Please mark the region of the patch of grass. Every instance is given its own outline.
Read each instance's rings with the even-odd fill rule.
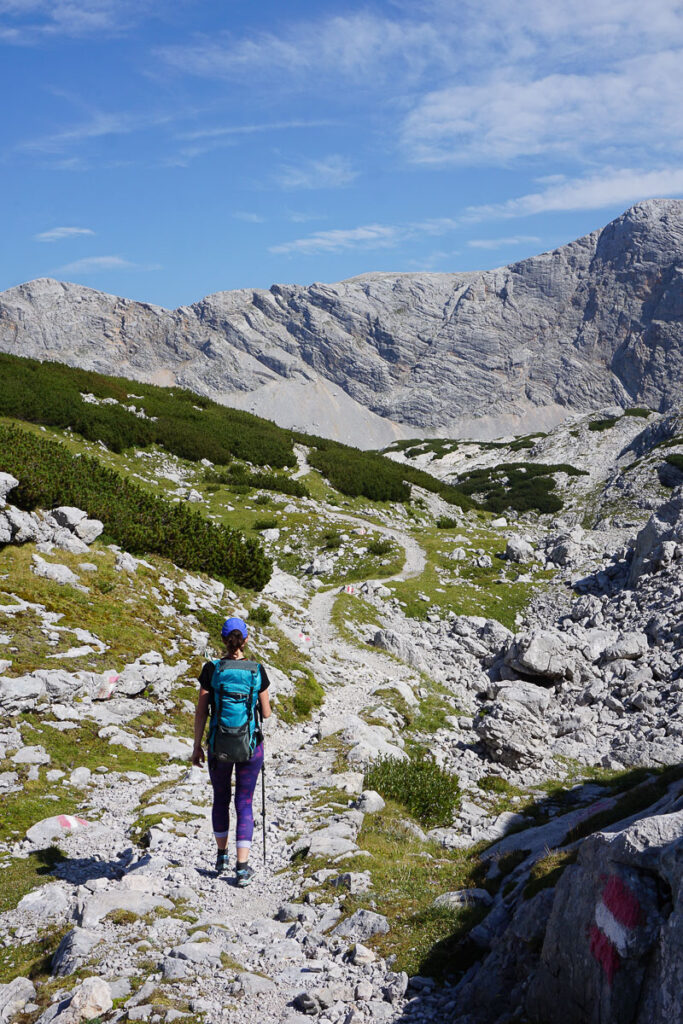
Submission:
[[[169,760],[165,755],[146,753],[111,743],[97,735],[101,727],[98,723],[82,718],[78,728],[64,732],[49,727],[37,712],[30,712],[19,717],[18,723],[35,729],[42,728],[42,734],[34,740],[41,743],[50,755],[52,768],[57,768],[67,772],[83,765],[93,770],[101,764],[120,772],[137,771],[156,777],[160,767]],[[156,720],[158,713],[150,712],[150,716]]]
[[[118,908],[111,911],[103,918],[116,925],[125,925],[132,924],[139,920],[139,915],[132,911]]]
[[[51,962],[57,948],[68,928],[64,928],[58,931],[45,934],[33,942],[21,945],[10,945],[0,948],[0,983],[5,984],[17,977],[27,977],[35,982],[46,980],[50,974]],[[59,987],[63,987],[64,983],[63,979],[59,979]]]
[[[287,724],[308,719],[314,708],[321,706],[324,700],[324,691],[309,668],[300,664],[296,670],[297,674],[293,694],[278,697],[277,708],[278,716]]]
[[[65,855],[55,845],[44,849],[31,852],[27,858],[17,858],[12,860],[10,866],[2,870],[0,877],[2,884],[0,891],[0,913],[15,908],[21,899],[30,892],[46,883],[54,874],[54,867],[66,859]]]
[[[379,612],[374,606],[365,601],[362,597],[341,593],[336,599],[332,609],[331,618],[332,624],[343,639],[352,644],[366,649],[371,646],[360,637],[360,627],[375,626],[380,629],[382,624]]]
[[[480,885],[479,849],[446,851],[435,843],[422,843],[405,829],[403,809],[390,799],[381,813],[365,816],[359,837],[360,846],[372,856],[354,858],[344,862],[344,870],[370,872],[374,888],[367,893],[344,898],[343,909],[345,917],[360,908],[374,907],[388,918],[391,927],[388,934],[367,941],[382,957],[395,956],[393,970],[405,970],[409,975],[424,974],[440,978],[461,975],[471,962],[466,955],[459,955],[459,946],[466,934],[486,911],[474,910],[437,910],[433,905],[435,897],[444,892]]]
[[[376,790],[385,798],[389,798],[400,804],[423,825],[430,828],[450,825],[460,796],[458,778],[442,769],[432,760],[400,760],[390,757],[377,759],[368,766],[364,774],[364,788]]]
[[[652,410],[644,407],[632,407],[624,410],[624,416],[643,418],[647,418],[652,415]]]
[[[41,780],[24,781],[21,791],[0,796],[0,841],[6,841],[18,838],[23,838],[27,829],[41,820],[56,814],[83,815],[82,806],[83,794],[65,787],[54,786],[52,790]],[[50,798],[58,794],[58,802]]]
[[[528,900],[544,889],[554,887],[557,883],[568,865],[574,863],[578,855],[578,849],[568,851],[555,850],[550,852],[543,858],[534,863],[529,873],[529,880],[524,888],[523,897]]]

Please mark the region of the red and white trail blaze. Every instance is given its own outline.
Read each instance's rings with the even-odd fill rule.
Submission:
[[[66,830],[74,830],[82,826],[88,825],[87,820],[79,817],[67,815],[59,815],[57,819],[60,826]]]
[[[629,943],[633,937],[634,929],[643,923],[643,914],[637,898],[618,875],[612,875],[607,880],[595,911],[595,922],[590,929],[590,952],[600,965],[610,985],[621,966],[623,957],[627,954]]]

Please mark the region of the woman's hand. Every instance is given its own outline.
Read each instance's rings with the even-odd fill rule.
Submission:
[[[192,755],[191,759],[191,763],[196,766],[200,766],[204,764],[205,760],[205,756],[204,751],[201,745],[195,745]]]

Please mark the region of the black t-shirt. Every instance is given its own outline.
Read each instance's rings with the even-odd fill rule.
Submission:
[[[213,662],[206,662],[202,668],[199,678],[200,685],[203,690],[210,691],[212,678],[215,670],[215,666]],[[259,688],[259,693],[268,689],[270,684],[268,676],[265,667],[259,663],[259,667],[261,680],[261,684]],[[238,661],[241,659],[233,659]]]

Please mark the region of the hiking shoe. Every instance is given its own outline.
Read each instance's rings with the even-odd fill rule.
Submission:
[[[215,869],[217,876],[227,871],[229,858],[227,851],[218,850],[217,855]]]
[[[236,883],[238,887],[245,887],[249,885],[254,875],[254,869],[247,864],[236,867]]]

